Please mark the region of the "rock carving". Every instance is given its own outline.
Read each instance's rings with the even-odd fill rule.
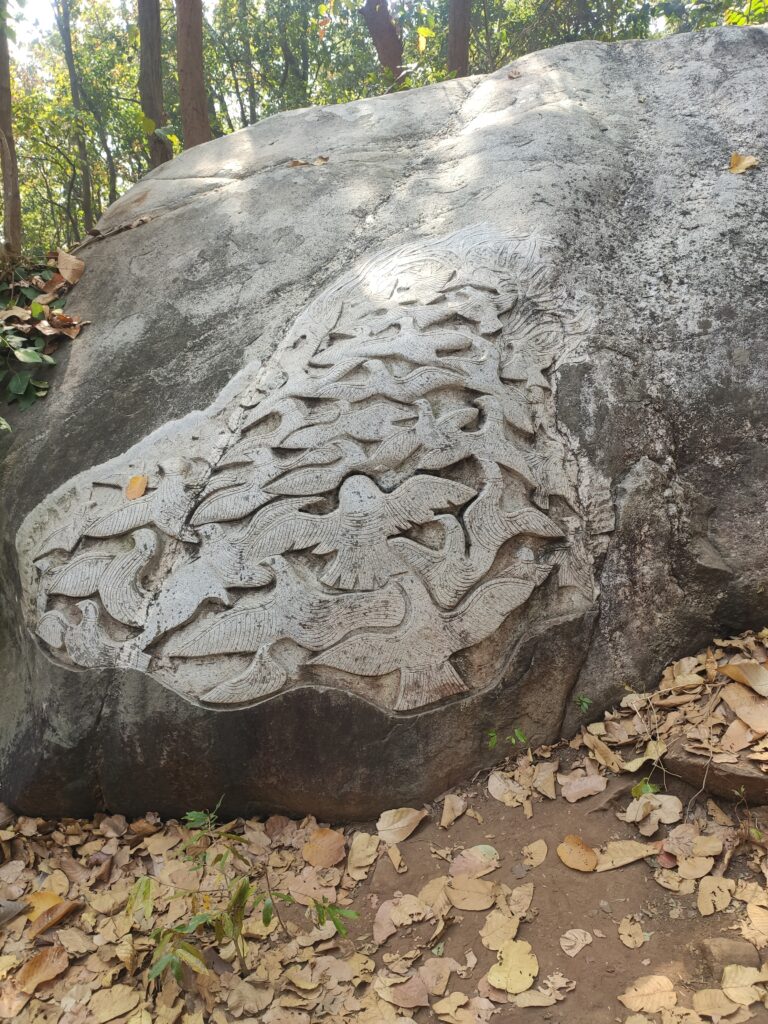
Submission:
[[[584,328],[565,290],[556,286],[534,238],[506,239],[481,224],[436,241],[417,242],[372,258],[325,289],[297,319],[268,364],[254,370],[238,396],[206,414],[211,429],[188,437],[179,425],[178,458],[148,441],[128,455],[71,482],[36,508],[18,532],[29,624],[51,657],[74,668],[138,668],[195,702],[214,708],[253,704],[290,685],[347,686],[400,713],[496,683],[498,671],[465,672],[462,659],[503,627],[519,638],[531,625],[588,607],[596,598],[592,564],[610,526],[610,498],[591,477],[589,501],[582,498],[584,465],[555,421],[552,370]],[[138,463],[149,480],[145,495],[130,501],[122,492]]]

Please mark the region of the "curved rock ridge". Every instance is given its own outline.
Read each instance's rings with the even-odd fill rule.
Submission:
[[[497,684],[507,653],[524,636],[585,613],[596,601],[595,561],[603,554],[613,518],[610,494],[558,426],[551,374],[558,361],[573,354],[589,322],[589,311],[556,285],[535,237],[507,237],[480,223],[445,237],[375,254],[322,291],[297,318],[275,353],[244,389],[206,413],[206,429],[168,426],[162,444],[147,443],[65,485],[29,514],[18,540],[29,626],[49,656],[68,668],[137,668],[194,703],[215,709],[252,705],[290,687],[310,684],[348,689],[383,708],[406,712]],[[134,476],[147,477],[145,493],[131,499],[125,485]]]

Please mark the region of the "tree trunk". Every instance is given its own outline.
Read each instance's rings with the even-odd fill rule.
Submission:
[[[13,131],[9,52],[6,28],[8,13],[7,0],[0,0],[0,159],[2,166],[3,204],[3,228],[4,248],[7,255],[12,259],[20,257],[22,231],[18,168]]]
[[[387,0],[366,0],[361,11],[382,67],[390,71],[396,80],[401,76],[403,69],[403,43],[394,21],[389,10]]]
[[[247,91],[250,124],[255,124],[257,117],[257,98],[253,68],[252,50],[250,41],[247,0],[238,0],[238,17],[240,25],[240,32],[243,48],[244,67]]]
[[[177,60],[184,149],[212,140],[212,134],[208,116],[208,102],[205,85],[203,55],[203,23],[202,0],[175,0],[177,20]]]
[[[469,52],[472,0],[451,0],[449,10],[447,67],[449,73],[456,77],[463,77],[469,74]]]
[[[76,137],[81,186],[81,206],[85,231],[89,232],[94,224],[92,200],[92,183],[85,136],[80,118],[83,108],[80,85],[74,58],[71,33],[70,0],[54,0],[54,11],[60,35],[62,40],[69,79],[72,104],[78,118]]]
[[[167,123],[163,98],[161,25],[159,0],[138,0],[138,24],[140,39],[140,52],[139,91],[142,111],[145,117],[154,122],[155,128],[159,128]],[[153,130],[149,135],[148,145],[150,158],[150,164],[153,168],[173,158],[172,144]]]

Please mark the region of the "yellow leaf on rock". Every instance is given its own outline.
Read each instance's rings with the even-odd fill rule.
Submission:
[[[514,995],[525,991],[530,988],[538,973],[539,968],[538,961],[529,943],[521,940],[511,940],[502,946],[498,953],[498,963],[491,968],[488,973],[488,981],[493,986]]]
[[[759,159],[753,155],[745,155],[735,152],[731,155],[728,169],[731,173],[738,174],[744,173],[748,170],[759,167]]]
[[[84,271],[85,265],[83,260],[64,251],[65,250],[59,249],[57,255],[57,263],[58,271],[69,284],[74,284],[78,282]]]
[[[636,1012],[656,1013],[664,1009],[669,1009],[675,1006],[677,1002],[677,995],[669,978],[661,975],[651,975],[638,978],[618,999],[626,1008]]]
[[[125,497],[130,500],[135,500],[142,497],[146,491],[148,483],[148,477],[145,475],[133,475],[129,480],[125,490]]]
[[[584,872],[591,872],[596,869],[598,862],[598,856],[594,849],[586,844],[580,837],[571,834],[565,836],[563,841],[557,848],[558,857],[569,868]]]
[[[397,844],[410,836],[424,818],[428,816],[427,811],[410,808],[400,808],[383,812],[377,822],[377,830],[381,839],[389,845]]]

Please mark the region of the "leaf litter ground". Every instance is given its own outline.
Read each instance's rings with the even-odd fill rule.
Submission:
[[[524,752],[425,808],[394,808],[366,827],[331,828],[310,817],[298,822],[283,817],[215,824],[204,834],[149,813],[137,822],[103,814],[90,821],[31,819],[0,810],[0,1019],[53,1024],[264,1022],[268,1024],[405,1024],[409,1021],[482,1024],[488,1021],[650,1024],[768,1021],[768,809],[738,793],[717,800],[669,771],[664,760],[672,747],[685,752],[698,779],[717,769],[721,787],[745,768],[768,786],[768,631],[722,642],[666,668],[658,688],[646,694],[628,692],[621,705],[566,744]],[[260,896],[245,905],[240,953],[231,934],[216,934],[210,922],[245,874]],[[183,931],[177,975],[159,968],[156,929]]]

